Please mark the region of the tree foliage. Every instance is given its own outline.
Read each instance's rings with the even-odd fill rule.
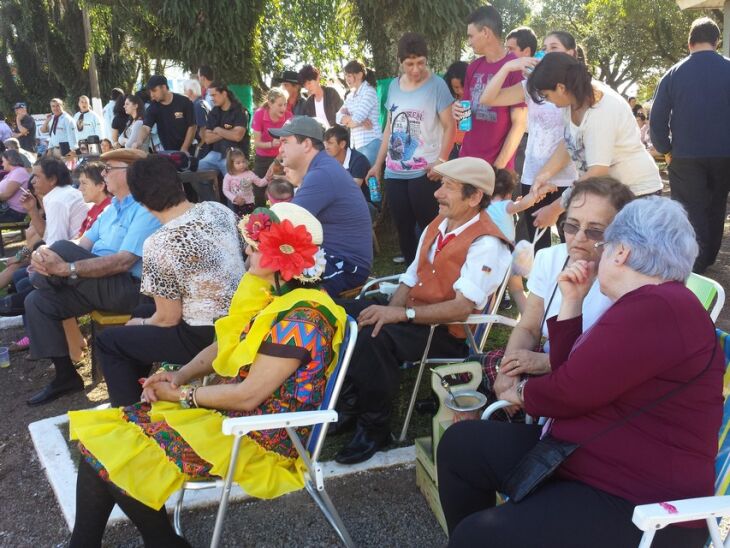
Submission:
[[[589,65],[594,69],[595,76],[617,90],[624,91],[633,84],[640,84],[655,81],[656,76],[687,54],[687,33],[692,20],[706,13],[694,11],[680,11],[674,0],[655,0],[648,2],[641,0],[545,0],[539,13],[533,15],[532,24],[542,37],[548,30],[561,29],[571,32],[586,50]]]
[[[330,75],[341,72],[344,65],[350,60],[362,58],[365,52],[364,44],[360,38],[360,23],[353,3],[349,0],[323,0],[303,2],[299,0],[268,0],[261,28],[262,55],[260,69],[263,74],[274,74],[286,69],[294,69],[296,64],[309,63],[317,67],[324,73]]]

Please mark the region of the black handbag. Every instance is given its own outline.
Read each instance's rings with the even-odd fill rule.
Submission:
[[[687,382],[671,390],[656,400],[624,417],[580,443],[574,443],[556,439],[547,433],[541,438],[533,448],[528,451],[508,476],[503,485],[501,491],[508,496],[510,501],[518,503],[533,492],[546,480],[552,476],[555,471],[576,449],[597,439],[669,399],[692,384],[710,368],[716,354],[717,342],[713,347],[711,356],[705,368]]]
[[[547,434],[523,457],[506,479],[501,490],[508,496],[510,501],[517,503],[525,498],[554,473],[557,468],[578,448],[579,444],[558,440]]]

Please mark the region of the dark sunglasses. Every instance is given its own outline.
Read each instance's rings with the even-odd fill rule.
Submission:
[[[585,236],[590,240],[597,242],[603,241],[604,235],[604,231],[600,229],[582,229]],[[566,221],[564,221],[561,226],[562,229],[565,234],[576,235],[581,229],[581,227],[573,223]]]

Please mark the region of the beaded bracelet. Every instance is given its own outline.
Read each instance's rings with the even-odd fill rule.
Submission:
[[[197,407],[197,406],[194,400],[194,394],[195,388],[190,385],[182,385],[180,388],[180,395],[179,400],[180,404],[183,409],[189,409]]]

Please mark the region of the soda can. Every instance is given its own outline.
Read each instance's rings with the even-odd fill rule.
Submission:
[[[470,131],[472,128],[472,120],[471,105],[471,101],[467,100],[461,100],[460,103],[464,110],[458,123],[458,129],[461,131]]]
[[[381,201],[382,197],[378,186],[378,182],[376,177],[372,176],[368,179],[368,186],[371,199],[372,202],[377,203]]]

